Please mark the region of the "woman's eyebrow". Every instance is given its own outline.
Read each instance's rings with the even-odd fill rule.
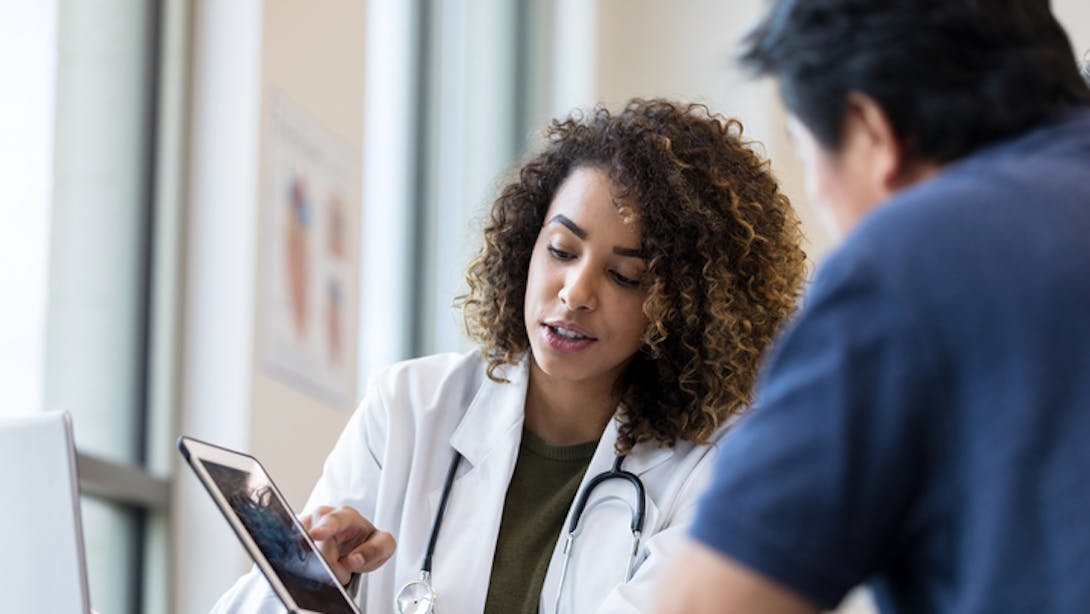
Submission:
[[[585,240],[587,236],[587,232],[581,228],[569,218],[562,214],[557,214],[549,220],[549,224],[554,223],[558,223],[566,227],[579,238]]]
[[[548,221],[549,224],[558,223],[566,227],[574,234],[582,240],[587,238],[587,232],[576,224],[569,218],[562,214],[557,214]],[[637,249],[615,246],[612,253],[623,256],[646,259],[646,255],[641,250]]]
[[[615,246],[613,249],[613,253],[623,256],[637,258],[646,260],[646,254],[639,249],[635,249]]]

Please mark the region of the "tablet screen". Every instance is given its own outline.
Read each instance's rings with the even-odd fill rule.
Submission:
[[[286,589],[300,608],[334,614],[353,614],[351,609],[344,604],[344,598],[317,553],[312,550],[289,510],[283,505],[263,476],[202,459],[200,462],[215,483],[272,567]]]

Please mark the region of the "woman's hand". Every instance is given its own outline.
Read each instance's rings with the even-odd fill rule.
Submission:
[[[370,572],[384,564],[394,553],[396,546],[394,538],[390,533],[378,530],[355,509],[347,506],[337,507],[321,506],[300,520],[341,583],[346,586],[351,579],[352,574]]]

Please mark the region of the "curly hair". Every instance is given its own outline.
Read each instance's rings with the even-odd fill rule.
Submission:
[[[726,418],[744,409],[749,402],[761,357],[779,328],[794,310],[806,271],[798,218],[769,170],[769,165],[742,140],[742,124],[711,113],[705,105],[634,99],[617,115],[599,106],[585,117],[579,112],[550,124],[543,150],[523,164],[492,205],[482,247],[467,269],[468,292],[455,300],[462,310],[468,335],[478,346],[488,364],[488,377],[501,382],[495,369],[518,361],[530,347],[523,316],[530,255],[555,192],[575,168],[592,167],[604,170],[618,189],[614,199],[620,211],[636,215],[642,224],[641,251],[647,255],[647,297],[642,308],[649,321],[639,351],[616,386],[621,405],[617,452],[625,454],[637,443],[654,440],[666,448],[681,438],[704,444]]]

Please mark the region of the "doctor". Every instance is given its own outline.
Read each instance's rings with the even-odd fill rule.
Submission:
[[[304,521],[343,583],[351,582],[365,613],[433,611],[443,614],[546,612],[632,612],[649,610],[658,573],[680,545],[725,425],[748,402],[759,358],[793,308],[805,268],[797,219],[763,160],[741,141],[741,124],[710,115],[705,107],[636,99],[617,115],[602,110],[552,123],[544,150],[522,167],[493,204],[481,251],[467,269],[468,293],[457,300],[478,350],[465,355],[437,355],[397,364],[378,374],[333,450],[306,507]],[[220,599],[215,611],[283,611],[259,573],[251,571]]]

